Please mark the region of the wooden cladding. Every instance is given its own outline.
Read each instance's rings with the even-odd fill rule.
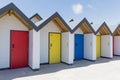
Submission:
[[[9,16],[13,15],[18,19],[30,30],[33,28],[21,17],[18,13],[13,10],[10,10],[4,13],[5,14],[0,15],[0,18],[8,14],[9,14]]]
[[[99,32],[101,35],[110,35],[110,33],[108,29],[104,24],[100,29]]]
[[[88,26],[86,22],[83,22],[81,26],[80,27],[80,28],[83,32],[84,34],[93,33],[89,26]]]
[[[14,11],[13,13],[15,17],[17,17],[28,29],[31,30],[32,28],[20,15]]]
[[[1,14],[0,17],[1,18],[6,15],[8,14],[8,12],[4,12],[4,14]]]
[[[119,27],[115,30],[114,35],[115,36],[120,36],[120,27]]]
[[[58,19],[60,18],[54,18],[53,21],[58,27],[62,32],[68,32],[68,30],[65,26],[61,21],[61,20]]]
[[[40,20],[42,19],[38,16],[34,16],[39,20]]]

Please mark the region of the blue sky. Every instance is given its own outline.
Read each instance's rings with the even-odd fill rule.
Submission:
[[[38,13],[43,19],[50,16],[51,15],[57,11],[63,18],[64,19],[67,21],[68,21],[73,18],[75,22],[76,21],[80,21],[85,17],[90,21],[88,22],[93,22],[93,26],[98,27],[99,27],[101,23],[102,25],[102,22],[106,21],[110,27],[112,29],[116,27],[120,22],[120,0],[0,0],[0,7],[3,7],[11,2],[12,2],[21,10],[27,15],[25,16],[31,17],[33,14]]]

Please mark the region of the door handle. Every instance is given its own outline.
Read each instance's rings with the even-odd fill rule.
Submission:
[[[12,44],[12,48],[14,48],[14,44]]]
[[[77,46],[77,43],[75,43],[75,46]]]
[[[52,43],[50,43],[50,48],[49,46],[50,50],[52,46]]]
[[[52,47],[52,43],[51,42],[50,47]]]
[[[92,46],[92,42],[90,42],[90,46]]]
[[[69,44],[68,43],[67,41],[67,48]]]
[[[108,43],[108,47],[110,45],[109,41]]]

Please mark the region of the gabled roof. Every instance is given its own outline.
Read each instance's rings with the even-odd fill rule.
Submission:
[[[39,20],[42,20],[42,17],[37,13],[35,14],[31,17],[29,18],[31,19],[35,17]]]
[[[99,28],[96,32],[96,34],[99,33],[101,35],[112,35],[112,33],[107,24],[106,23],[105,21]]]
[[[41,29],[47,24],[51,21],[54,21],[59,27],[60,25],[61,31],[64,31],[62,32],[71,31],[69,32],[73,31],[71,29],[61,16],[56,12],[57,13],[55,13],[43,22],[39,25],[37,30],[40,30]]]
[[[0,18],[9,13],[9,14],[13,14],[26,25],[29,29],[33,29],[33,27],[36,31],[37,29],[37,28],[33,22],[31,22],[29,18],[18,8],[12,3],[11,3],[6,6],[0,9]]]
[[[95,31],[94,30],[86,18],[85,18],[72,30],[72,34],[74,32],[79,28],[81,29],[84,34],[93,33],[95,34]]]
[[[120,24],[119,24],[113,33],[113,36],[120,36]]]

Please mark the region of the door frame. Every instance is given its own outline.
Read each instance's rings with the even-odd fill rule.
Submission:
[[[29,31],[19,30],[10,30],[10,67],[9,67],[11,70],[11,64],[12,52],[11,53],[12,49],[11,51],[12,47],[12,45],[11,47],[12,43],[12,31],[19,32],[28,32],[28,63],[29,61]],[[28,65],[29,67],[29,64]]]
[[[83,35],[83,42],[84,40],[84,34],[74,34],[74,61],[76,61],[75,58],[75,53],[76,55],[75,48],[76,48],[75,43],[76,39],[75,41],[75,35]],[[83,56],[84,54],[84,41],[83,43]],[[83,58],[84,60],[84,57]]]
[[[96,35],[96,37],[99,36],[100,38],[100,58],[101,56],[101,35]],[[97,55],[97,49],[96,51],[96,55]],[[97,48],[97,43],[96,46]],[[96,57],[97,57],[98,56],[96,56]]]
[[[48,38],[48,64],[50,64],[50,35],[51,33],[56,34],[60,34],[60,64],[61,62],[61,50],[62,46],[61,48],[62,44],[61,41],[62,43],[61,39],[62,40],[61,36],[62,37],[60,32],[49,32],[48,35],[49,33]]]

